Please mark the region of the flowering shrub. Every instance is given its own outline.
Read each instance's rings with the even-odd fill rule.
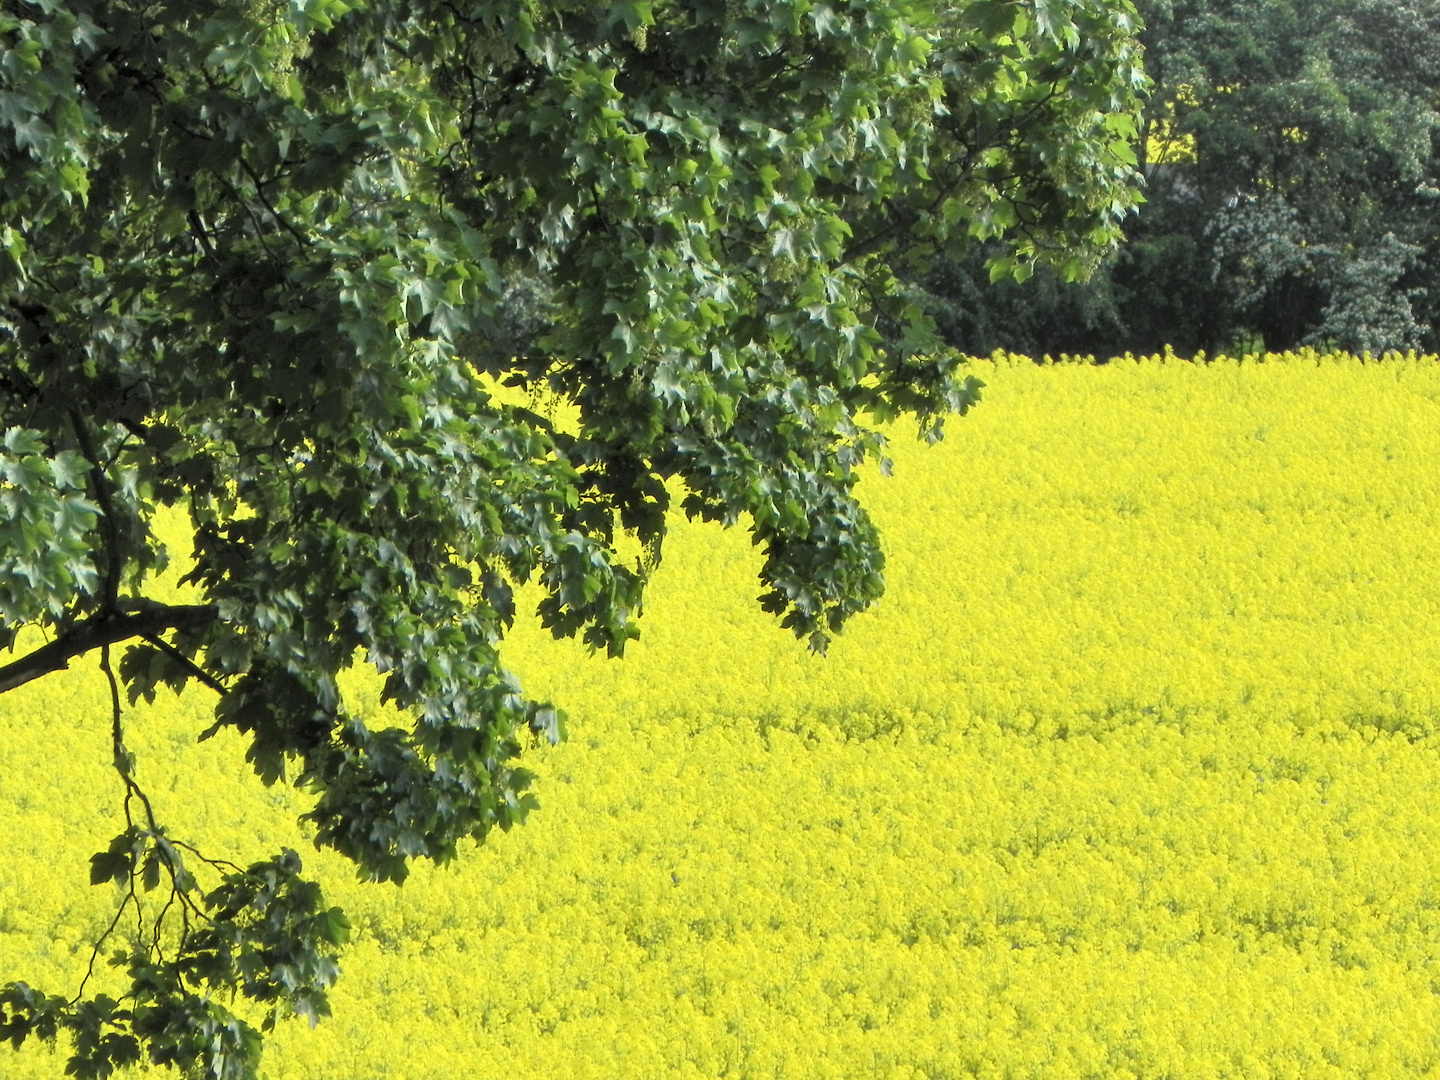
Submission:
[[[132,710],[130,736],[142,776],[178,831],[247,858],[294,846],[356,927],[325,1023],[280,1025],[264,1062],[272,1079],[693,1077],[1355,1077],[1440,1074],[1440,641],[1440,362],[1410,356],[1377,363],[1305,354],[1197,364],[1163,358],[1041,365],[1014,356],[974,362],[986,400],[932,449],[893,429],[894,476],[866,475],[859,488],[887,543],[887,596],[817,658],[755,606],[757,555],[741,533],[676,522],[646,601],[641,637],[617,663],[518,623],[504,653],[529,690],[568,709],[571,741],[528,752],[542,810],[443,871],[421,863],[403,888],[354,884],[340,860],[312,850],[294,822],[304,797],[258,786],[229,733],[195,746],[209,711],[199,689]],[[11,843],[0,877],[0,972],[50,987],[76,986],[114,899],[83,881],[87,857],[117,830],[104,678],[88,663],[0,698],[0,831]],[[24,1079],[56,1076],[63,1059],[29,1043],[3,1070]],[[358,677],[353,689],[379,710],[378,692]]]

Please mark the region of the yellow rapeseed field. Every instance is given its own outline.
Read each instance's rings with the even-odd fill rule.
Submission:
[[[506,654],[530,692],[568,709],[572,741],[529,752],[542,810],[443,871],[421,866],[404,888],[356,884],[348,864],[312,849],[293,822],[304,800],[254,781],[233,735],[194,745],[212,706],[202,688],[129,711],[130,742],[160,814],[178,834],[241,862],[293,845],[357,925],[328,1022],[285,1024],[269,1039],[265,1067],[272,1080],[647,1080],[665,1078],[1306,1078],[1440,1076],[1440,361],[1411,357],[1375,362],[1305,355],[1198,364],[1164,359],[1045,365],[1003,356],[973,363],[985,400],[933,449],[893,430],[894,477],[866,474],[859,491],[886,538],[888,595],[816,658],[755,605],[757,556],[744,533],[676,521],[627,659],[607,662],[530,624],[517,627]],[[0,976],[72,993],[116,896],[87,884],[88,857],[119,830],[104,678],[91,661],[0,698]],[[64,1059],[32,1045],[0,1051],[0,1076],[57,1078]],[[375,685],[357,678],[349,692],[376,710]]]

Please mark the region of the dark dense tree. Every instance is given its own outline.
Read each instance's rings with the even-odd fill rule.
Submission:
[[[214,726],[243,733],[258,777],[305,788],[315,843],[346,855],[366,878],[401,883],[414,857],[443,861],[537,806],[518,758],[524,734],[560,739],[559,711],[525,699],[496,647],[514,617],[513,585],[539,577],[544,625],[618,657],[637,632],[633,616],[665,535],[670,481],[683,482],[685,514],[748,527],[764,551],[762,606],[817,650],[883,591],[880,539],[852,492],[858,465],[884,451],[872,421],[913,413],[933,441],[980,390],[899,280],[961,232],[995,243],[994,271],[1022,276],[1033,263],[1080,275],[1112,245],[1136,194],[1133,152],[1140,74],[1128,0],[851,0],[493,0],[0,0],[0,645],[35,645],[0,669],[3,692],[95,653],[113,694],[111,729],[127,827],[93,860],[92,881],[118,884],[131,935],[115,959],[130,979],[127,995],[62,998],[15,983],[0,993],[0,1038],[68,1037],[80,1078],[143,1059],[219,1079],[254,1075],[261,1036],[221,1002],[232,993],[281,1013],[323,1016],[346,924],[289,851],[247,869],[204,857],[165,830],[125,746],[122,703],[198,682],[217,697]],[[189,515],[199,603],[173,607],[146,594],[168,557],[151,524],[167,506]],[[373,728],[347,707],[336,674],[358,660],[375,666],[410,727]],[[577,435],[496,397],[495,384],[545,389],[579,407]],[[614,552],[619,529],[638,535],[652,559],[631,569]]]
[[[1069,284],[1042,269],[1033,283],[988,285],[983,246],[959,243],[922,280],[947,339],[964,350],[985,353],[999,346],[1033,354],[1155,352],[1168,343],[1184,354],[1242,345],[1279,351],[1310,343],[1354,350],[1440,349],[1440,191],[1435,135],[1440,122],[1440,1],[1431,0],[1139,0],[1146,69],[1156,84],[1145,108],[1139,156],[1147,178],[1146,203],[1125,225],[1126,241],[1100,272],[1084,284]]]

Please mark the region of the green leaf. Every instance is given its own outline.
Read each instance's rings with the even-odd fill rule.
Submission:
[[[145,891],[152,891],[159,885],[161,869],[159,849],[151,848],[146,853],[142,861],[141,873],[140,877]],[[92,884],[94,884],[94,871],[92,867]]]
[[[134,861],[130,851],[116,852],[112,850],[92,855],[91,859],[90,882],[92,886],[112,882],[123,885],[127,880]]]
[[[960,24],[966,28],[978,30],[987,37],[994,38],[1007,33],[1015,26],[1018,17],[1023,17],[1023,7],[1003,0],[972,0],[964,6],[960,16]]]
[[[323,939],[333,945],[341,945],[347,943],[350,937],[352,925],[341,908],[333,907],[324,912],[321,923]]]
[[[633,33],[642,27],[654,25],[653,4],[652,0],[612,0],[606,18],[607,24],[612,26],[623,21],[627,31]]]

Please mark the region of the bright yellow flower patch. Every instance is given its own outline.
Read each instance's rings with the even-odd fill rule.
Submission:
[[[931,450],[894,431],[895,477],[866,474],[860,488],[886,539],[888,595],[817,659],[755,607],[757,554],[742,533],[676,522],[629,656],[612,663],[526,624],[506,651],[529,691],[569,710],[572,742],[530,753],[543,810],[444,871],[421,867],[405,887],[355,885],[346,864],[310,850],[292,821],[304,801],[257,785],[235,737],[193,746],[211,705],[201,689],[130,712],[130,741],[163,818],[203,847],[242,860],[296,845],[358,927],[327,1023],[286,1025],[269,1040],[266,1069],[275,1080],[661,1078],[1364,1077],[1440,1075],[1440,362],[1392,357],[1382,364],[1301,356],[1281,360],[1038,365],[1014,357],[974,363],[985,401]],[[0,700],[0,832],[11,844],[0,870],[0,976],[73,991],[114,897],[86,884],[87,857],[119,829],[103,678],[89,663]],[[5,1077],[55,1077],[61,1061],[31,1047],[0,1061]]]

